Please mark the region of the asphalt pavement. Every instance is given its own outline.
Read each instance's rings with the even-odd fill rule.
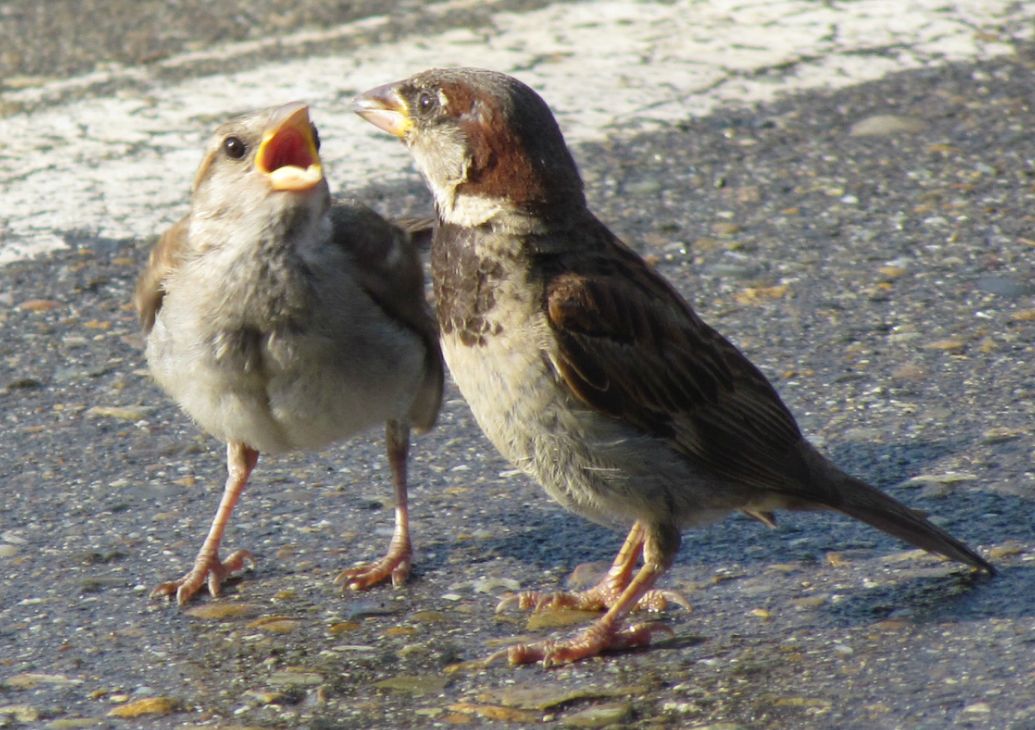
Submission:
[[[31,3],[0,4],[0,465],[0,727],[388,727],[973,728],[1035,728],[1035,137],[1032,133],[1035,11],[1021,3],[916,3],[890,17],[885,3],[554,3],[536,2],[396,4],[387,16],[372,3]],[[226,547],[252,550],[256,564],[217,601],[202,595],[186,610],[147,597],[151,586],[185,572],[214,513],[223,479],[223,446],[200,432],[149,380],[129,295],[156,233],[185,212],[190,177],[209,127],[235,109],[310,98],[334,189],[396,216],[428,213],[431,201],[398,142],[380,137],[347,111],[350,94],[431,64],[489,64],[541,87],[569,135],[595,211],[674,282],[707,321],[731,338],[771,378],[805,430],[839,464],[920,510],[989,557],[1001,571],[991,580],[909,548],[857,522],[826,514],[781,514],[775,531],[739,517],[686,533],[677,563],[662,582],[694,604],[650,616],[672,629],[650,649],[611,654],[563,668],[482,666],[478,661],[515,638],[571,631],[585,616],[494,613],[497,597],[509,591],[584,583],[611,560],[623,537],[570,517],[493,452],[451,383],[439,426],[412,447],[411,507],[417,558],[409,584],[343,596],[331,580],[341,568],[380,554],[392,533],[391,490],[379,431],[318,453],[262,459],[227,533]]]

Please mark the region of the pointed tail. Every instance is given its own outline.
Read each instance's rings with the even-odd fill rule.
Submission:
[[[985,571],[991,575],[997,574],[994,566],[965,544],[900,502],[858,479],[842,474],[842,481],[836,486],[840,499],[831,507],[916,546]]]

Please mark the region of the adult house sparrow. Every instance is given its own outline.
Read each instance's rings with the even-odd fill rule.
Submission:
[[[227,443],[227,479],[218,511],[192,569],[180,579],[160,584],[151,595],[173,595],[182,606],[206,583],[211,596],[219,596],[222,580],[251,557],[240,549],[221,561],[218,550],[229,518],[261,454],[316,448],[347,438],[378,422],[386,423],[387,450],[396,496],[395,530],[387,554],[380,561],[343,571],[337,578],[352,588],[366,588],[389,577],[396,586],[407,579],[412,554],[408,523],[406,466],[410,427],[420,431],[432,428],[442,401],[443,368],[435,324],[424,296],[422,268],[410,233],[362,206],[332,205],[318,152],[318,135],[304,104],[294,103],[241,116],[216,128],[193,183],[191,212],[159,238],[133,295],[145,331],[147,363],[160,386],[206,431]]]
[[[733,345],[702,321],[672,286],[610,232],[587,208],[580,176],[548,105],[531,89],[516,79],[484,69],[432,69],[359,95],[353,108],[362,118],[405,141],[434,196],[439,220],[432,242],[432,273],[443,352],[451,373],[483,431],[505,457],[536,480],[567,509],[598,523],[631,526],[626,541],[602,583],[584,592],[567,594],[523,593],[517,599],[522,607],[567,606],[607,610],[594,624],[569,640],[512,646],[508,652],[511,663],[566,663],[610,649],[647,644],[656,625],[622,626],[632,608],[663,606],[665,594],[652,588],[676,556],[683,528],[705,523],[738,509],[771,525],[776,508],[838,510],[918,546],[993,573],[993,567],[971,549],[896,500],[839,470],[802,437],[796,422],[766,378]]]

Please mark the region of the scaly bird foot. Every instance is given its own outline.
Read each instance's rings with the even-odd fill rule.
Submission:
[[[175,594],[178,605],[183,606],[206,584],[210,595],[216,599],[220,596],[222,582],[233,573],[252,563],[252,554],[244,549],[233,552],[225,561],[220,561],[217,554],[208,557],[198,556],[191,571],[178,580],[161,583],[151,592],[150,597],[169,597]]]
[[[650,645],[654,633],[673,633],[669,627],[655,622],[638,624],[621,629],[598,622],[567,640],[546,640],[529,644],[518,644],[495,653],[485,660],[485,665],[505,656],[511,666],[541,662],[544,668],[571,663],[589,657],[596,656],[605,651],[617,651]]]
[[[409,545],[398,548],[394,547],[380,560],[372,563],[368,563],[341,571],[335,578],[334,582],[349,590],[364,590],[384,581],[390,576],[393,587],[399,587],[405,583],[409,575],[411,564],[412,551]]]

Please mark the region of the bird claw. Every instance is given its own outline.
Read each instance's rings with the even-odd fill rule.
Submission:
[[[206,586],[211,596],[217,599],[221,594],[222,582],[234,573],[254,564],[252,553],[245,550],[234,551],[225,561],[220,561],[217,554],[207,557],[199,556],[191,570],[180,579],[161,583],[152,590],[150,597],[154,598],[175,596],[178,605],[185,606],[202,587]]]
[[[518,610],[525,610],[532,609],[533,612],[539,612],[548,605],[551,597],[563,595],[559,593],[550,593],[534,591],[523,591],[518,593],[509,593],[503,594],[495,609],[495,613],[501,613],[513,606],[517,606]]]
[[[598,623],[565,641],[549,640],[528,644],[518,644],[496,652],[483,661],[486,666],[505,656],[511,666],[534,663],[539,662],[545,668],[567,664],[608,651],[619,651],[649,646],[655,633],[665,633],[671,636],[675,633],[669,626],[656,622],[646,622],[618,630],[606,627]]]
[[[410,550],[397,553],[390,551],[385,557],[378,561],[361,565],[341,571],[335,578],[334,582],[341,585],[343,590],[365,590],[391,577],[392,587],[399,587],[405,584],[411,569]]]
[[[651,590],[644,595],[637,604],[634,610],[646,610],[656,612],[662,611],[671,603],[681,607],[688,612],[693,610],[692,605],[687,598],[680,593],[675,591],[663,590]]]

